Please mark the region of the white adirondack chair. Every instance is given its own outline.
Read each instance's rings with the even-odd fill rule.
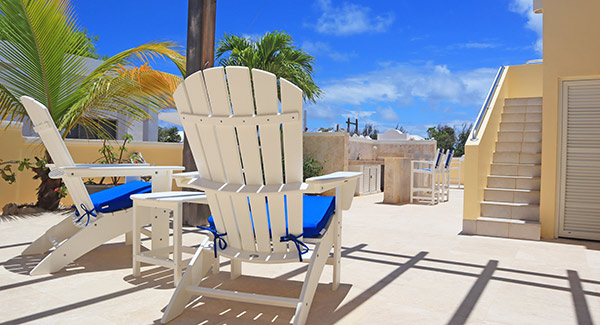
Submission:
[[[454,150],[449,148],[446,152],[441,168],[440,181],[438,185],[440,192],[440,200],[446,203],[449,199],[450,179],[451,166],[454,152]]]
[[[207,296],[240,301],[295,308],[294,324],[304,324],[324,266],[331,263],[334,267],[332,288],[336,290],[340,282],[341,214],[350,207],[359,173],[339,172],[303,181],[302,120],[302,91],[290,82],[265,71],[232,66],[206,69],[190,76],[175,90],[174,98],[199,171],[174,176],[180,186],[193,187],[205,191],[212,215],[212,240],[205,240],[196,251],[162,318],[163,323],[169,322],[183,312],[186,305],[194,295]],[[213,265],[213,271],[219,271],[215,258],[220,256],[231,259],[231,277],[235,278],[241,275],[242,262],[265,263],[309,262],[308,272],[299,298],[288,298],[229,291],[198,286]],[[335,187],[336,197],[304,196],[305,193],[321,193]],[[279,85],[281,101],[277,101]],[[328,257],[333,247],[333,257]]]
[[[412,204],[416,200],[422,200],[429,201],[430,205],[436,204],[439,200],[439,195],[440,195],[438,183],[442,170],[441,168],[444,154],[442,149],[438,149],[438,153],[434,161],[424,160],[411,160],[411,167],[410,192],[410,201]]]
[[[71,262],[100,245],[118,236],[132,231],[131,208],[131,203],[130,194],[149,192],[150,184],[140,181],[128,183],[90,195],[89,196],[81,177],[126,176],[152,176],[152,191],[167,191],[171,189],[172,170],[183,170],[183,167],[173,166],[155,166],[130,164],[124,165],[75,165],[46,107],[30,97],[22,96],[21,100],[34,126],[51,157],[54,164],[49,166],[52,170],[49,175],[52,178],[62,178],[73,201],[77,212],[49,229],[23,251],[22,255],[42,254],[55,247],[29,274],[34,275],[57,272]],[[152,224],[152,233],[148,233],[152,238],[153,247],[168,246],[169,219],[166,213]]]

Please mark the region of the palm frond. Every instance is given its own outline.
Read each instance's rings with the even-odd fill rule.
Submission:
[[[23,0],[2,0],[0,4],[0,11],[3,15],[0,24],[5,39],[0,45],[0,55],[4,60],[0,74],[0,78],[4,83],[4,88],[10,91],[13,97],[17,98],[23,95],[31,96],[47,106],[56,122],[60,112],[69,107],[72,101],[72,91],[83,75],[85,62],[83,58],[77,55],[65,55],[71,47],[82,41],[77,35],[73,10],[68,0],[29,1]],[[7,117],[11,106],[2,105],[0,109],[0,115]]]
[[[105,128],[99,125],[99,121],[110,119],[118,119],[128,126],[132,123],[128,120],[142,120],[150,118],[148,111],[156,112],[162,109],[174,106],[172,94],[183,78],[151,69],[147,65],[143,66],[127,69],[122,66],[113,70],[110,74],[97,78],[96,81],[88,91],[62,118],[59,129],[64,130],[65,135],[77,124],[81,125],[90,133],[99,135],[104,138],[108,135],[104,132]]]
[[[283,32],[276,31],[271,33],[267,33],[256,40],[252,40],[239,36],[226,34],[218,43],[215,53],[219,63],[224,66],[233,65],[238,65],[265,70],[274,74],[279,78],[284,78],[293,83],[303,90],[303,96],[305,100],[313,102],[322,95],[321,89],[317,86],[312,78],[314,57],[293,45],[293,40],[291,36]]]

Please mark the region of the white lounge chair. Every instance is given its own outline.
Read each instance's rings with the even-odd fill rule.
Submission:
[[[427,160],[411,160],[411,167],[410,192],[410,201],[412,204],[416,200],[422,200],[429,201],[430,205],[436,204],[439,200],[439,188],[438,183],[441,172],[442,161],[444,154],[442,149],[438,149],[437,155],[435,159],[431,161]]]
[[[48,166],[53,170],[48,174],[52,178],[62,178],[77,211],[49,229],[23,251],[22,255],[42,254],[54,248],[29,274],[34,275],[57,272],[71,262],[100,245],[118,236],[132,231],[132,222],[130,210],[132,203],[129,197],[132,194],[154,191],[170,191],[172,180],[171,176],[173,170],[183,170],[183,167],[173,166],[156,166],[129,164],[125,165],[75,165],[46,107],[32,98],[23,96],[21,100],[34,126],[52,159],[54,164]],[[152,184],[140,181],[132,182],[89,195],[81,177],[103,177],[105,176],[152,176]],[[156,215],[160,216],[152,225],[152,233],[148,233],[152,238],[153,248],[168,245],[169,225],[168,215],[157,211]]]
[[[162,318],[164,324],[182,313],[192,297],[197,295],[286,307],[295,308],[294,324],[304,324],[324,266],[331,263],[334,267],[332,288],[336,290],[340,282],[341,234],[341,213],[350,207],[359,173],[351,172],[339,172],[303,181],[302,120],[302,90],[284,79],[277,80],[273,74],[260,70],[234,66],[212,68],[192,74],[177,89],[174,98],[199,171],[174,176],[180,186],[196,188],[205,191],[212,215],[211,224],[212,240],[206,239],[196,251]],[[221,290],[198,286],[212,266],[214,271],[219,271],[214,259],[220,256],[231,259],[231,277],[235,278],[241,275],[242,262],[271,264],[275,263],[308,262],[309,266],[300,297],[288,298]],[[320,193],[335,188],[336,197],[304,196],[308,193]],[[282,98],[278,102],[278,87]],[[329,257],[333,247],[333,257]]]

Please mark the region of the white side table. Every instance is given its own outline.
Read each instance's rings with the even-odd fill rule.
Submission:
[[[194,254],[195,249],[188,247],[182,247],[182,209],[183,203],[187,203],[208,204],[205,193],[185,191],[178,191],[176,192],[164,192],[140,194],[132,195],[133,205],[132,222],[133,220],[133,244],[132,246],[133,276],[139,277],[141,262],[158,265],[174,269],[174,282],[176,286],[181,278],[182,266],[182,254],[184,250],[188,253]],[[141,252],[141,233],[150,235],[149,231],[143,228],[146,225],[152,223],[154,219],[158,219],[160,213],[156,213],[155,209],[166,210],[170,210],[172,214],[173,224],[173,246],[166,243],[159,248]],[[171,252],[173,257],[169,258]]]

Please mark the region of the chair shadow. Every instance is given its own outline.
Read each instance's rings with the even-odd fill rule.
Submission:
[[[28,280],[0,286],[0,291],[7,289],[18,287],[51,280],[81,273],[97,272],[121,269],[132,268],[131,251],[131,247],[122,243],[108,243],[100,246],[89,252],[60,270],[47,276],[38,276],[32,277]],[[23,275],[28,275],[39,262],[45,258],[47,254],[40,255],[16,256],[2,263],[3,267],[10,272]]]
[[[247,324],[251,322],[255,324],[289,324],[294,315],[295,310],[291,308],[280,307],[205,297],[199,297],[191,301],[183,313],[169,324]],[[286,280],[281,277],[273,278],[266,278],[251,276],[243,276],[234,280],[230,280],[230,272],[223,272],[207,277],[198,286],[244,292],[293,298],[299,297],[304,282]],[[332,319],[334,314],[351,289],[352,285],[342,283],[336,291],[331,290],[331,284],[319,283],[312,304],[308,318],[307,324],[319,324],[328,323],[326,319]],[[160,320],[155,320],[154,324],[160,324]]]

